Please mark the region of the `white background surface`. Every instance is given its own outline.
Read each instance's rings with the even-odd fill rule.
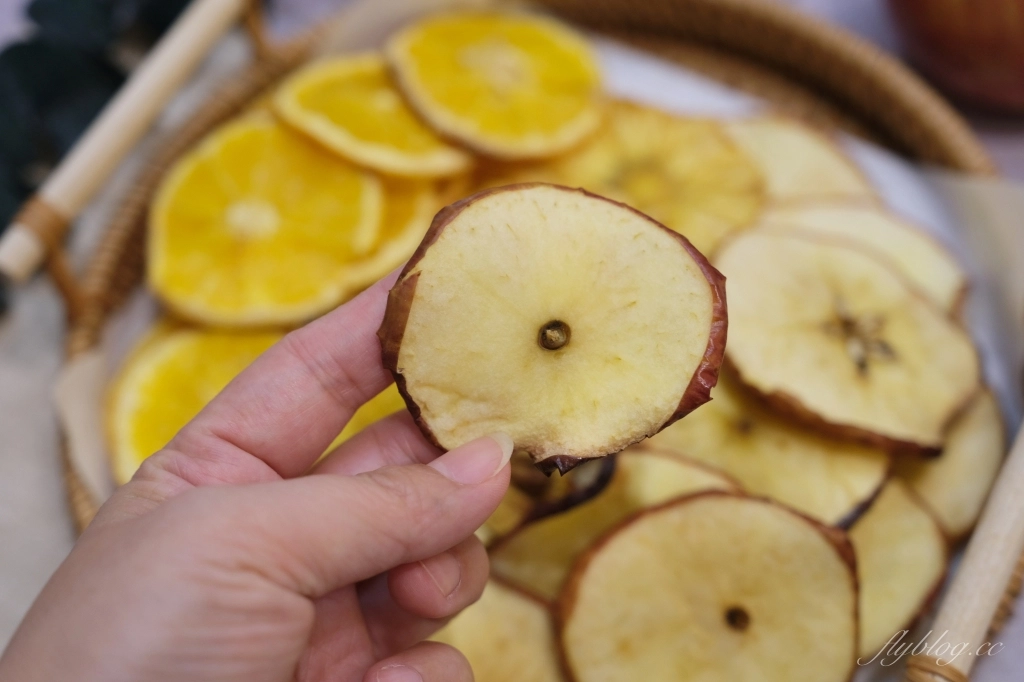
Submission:
[[[0,324],[0,647],[6,641],[30,602],[72,545],[73,533],[66,504],[59,459],[57,431],[49,401],[50,387],[60,363],[63,334],[62,314],[53,290],[44,278],[39,278],[18,293],[12,312]],[[896,44],[881,0],[794,0],[790,4],[799,5],[877,39],[882,44],[893,48]],[[1007,643],[1007,651],[980,664],[974,677],[976,682],[1008,682],[1019,678],[1018,672],[1024,668],[1024,619],[1018,618],[1001,639]],[[0,43],[22,34],[25,25],[16,19],[22,0],[0,0]],[[286,4],[297,9],[288,17],[293,24],[319,14],[326,0],[293,0]],[[631,79],[609,74],[621,92],[635,85]],[[703,105],[715,109],[722,101],[710,90],[702,89],[708,98]],[[84,247],[96,236],[87,230],[76,235],[76,241]],[[1011,161],[1017,158],[1014,145],[998,144],[998,149],[1009,154]],[[684,109],[701,108],[701,102],[688,97]],[[103,207],[93,210],[95,224]],[[1024,142],[1018,151],[1024,158]]]

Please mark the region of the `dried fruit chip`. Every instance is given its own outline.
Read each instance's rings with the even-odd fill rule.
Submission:
[[[358,260],[352,263],[348,273],[349,286],[355,291],[359,291],[382,278],[408,260],[424,236],[434,214],[441,205],[437,187],[432,182],[382,177],[383,197],[383,212],[378,240],[373,249]]]
[[[144,459],[162,448],[236,376],[282,336],[280,332],[234,333],[161,326],[144,339],[122,368],[110,392],[107,423],[115,479],[120,485],[129,481]]]
[[[562,682],[551,614],[545,604],[491,579],[479,601],[462,612],[431,638],[455,647],[465,655],[473,669],[475,681],[484,682]]]
[[[949,536],[954,539],[961,538],[968,533],[976,521],[998,472],[1006,451],[1005,432],[998,404],[990,391],[984,390],[951,425],[942,453],[938,458],[928,459],[900,458],[897,462],[896,472],[923,501]]]
[[[639,105],[619,101],[608,107],[605,124],[593,138],[576,150],[546,162],[497,166],[488,170],[481,182],[488,186],[527,181],[541,181],[581,188],[628,203],[685,236],[704,254],[712,252],[727,235],[750,226],[755,220],[763,202],[763,183],[760,171],[728,138],[715,121],[677,116]]]
[[[743,380],[777,406],[828,432],[899,452],[937,452],[943,444],[946,426],[979,387],[979,361],[968,334],[882,262],[851,246],[818,239],[751,231],[735,238],[722,249],[716,262],[729,281],[731,329],[727,356]]]
[[[491,549],[491,566],[494,574],[531,593],[548,600],[556,599],[575,560],[603,534],[632,514],[683,495],[704,490],[738,490],[736,483],[717,471],[680,457],[655,450],[642,450],[633,448],[618,455],[618,466],[607,488],[594,498],[569,510],[528,524]]]
[[[967,286],[966,277],[954,258],[939,242],[926,233],[875,205],[850,202],[803,202],[769,207],[761,216],[759,225],[784,230],[794,228],[825,236],[848,240],[876,252],[889,261],[900,273],[944,310],[954,311],[961,302]]]
[[[521,490],[514,486],[509,486],[498,507],[478,530],[475,534],[485,546],[489,546],[510,534],[524,522],[534,507],[534,500]]]
[[[845,682],[855,670],[857,627],[857,588],[851,548],[843,535],[768,501],[721,493],[702,493],[639,514],[601,541],[576,567],[561,600],[561,641],[567,669],[574,682],[757,680],[769,682]]]
[[[735,477],[747,492],[772,498],[829,525],[850,522],[866,507],[881,488],[887,477],[890,458],[883,451],[822,436],[802,424],[768,409],[741,387],[731,373],[723,373],[710,401],[689,416],[652,437],[650,444],[677,452],[718,468]]]
[[[383,58],[374,53],[336,58],[313,63],[289,78],[279,89],[274,100],[275,109],[285,121],[349,160],[383,173],[403,176],[430,177],[453,175],[467,170],[473,162],[470,154],[445,142],[420,120],[405,102],[392,81]]]
[[[797,199],[853,199],[877,201],[877,196],[865,176],[828,135],[797,120],[774,116],[733,121],[725,129],[738,146],[757,163],[765,176],[767,193],[771,199],[785,201]]]
[[[860,591],[860,614],[861,618],[859,655],[869,660],[895,633],[910,626],[939,587],[945,572],[947,557],[946,541],[936,522],[922,505],[899,480],[891,480],[870,509],[851,529],[849,536],[855,550]]]
[[[428,438],[446,450],[495,431],[503,431],[543,469],[567,471],[583,460],[614,453],[650,435],[703,402],[717,377],[725,334],[725,303],[719,275],[685,240],[629,207],[581,191],[547,185],[524,185],[482,192],[441,211],[391,292],[380,332],[385,366],[392,371],[413,415]]]
[[[386,55],[397,77],[398,84],[418,113],[439,132],[483,153],[503,158],[538,158],[566,150],[596,129],[600,119],[598,106],[600,77],[596,61],[586,41],[565,25],[539,15],[512,13],[462,13],[434,15],[397,33],[387,44]]]
[[[379,180],[262,115],[251,115],[221,127],[177,163],[161,185],[151,210],[148,245],[149,285],[175,311],[191,319],[220,326],[282,325],[302,322],[341,303],[352,292],[350,265],[376,246],[381,218],[381,186]]]

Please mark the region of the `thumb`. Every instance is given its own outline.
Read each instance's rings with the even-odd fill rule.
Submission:
[[[255,569],[287,588],[310,597],[319,597],[343,586],[367,579],[402,564],[423,560],[447,550],[472,534],[496,508],[508,486],[513,442],[506,434],[498,434],[473,441],[450,451],[426,465],[391,466],[351,477],[327,474],[262,484],[201,489],[194,492],[211,491],[210,503],[218,508],[198,511],[204,520],[219,519],[220,530],[207,526],[221,552],[231,552],[231,557],[221,557],[242,568]]]

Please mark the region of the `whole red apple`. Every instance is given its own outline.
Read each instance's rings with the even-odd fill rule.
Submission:
[[[890,7],[905,40],[910,59],[942,88],[966,103],[1008,112],[1024,113],[1024,0],[889,0]]]

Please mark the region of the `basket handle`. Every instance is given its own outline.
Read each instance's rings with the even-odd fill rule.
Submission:
[[[1007,616],[1006,608],[1020,589],[1020,570],[1018,562],[1024,549],[1024,506],[1020,503],[1024,495],[1024,427],[1018,432],[1013,446],[970,541],[958,570],[940,607],[927,640],[929,647],[908,661],[906,682],[965,682],[979,655],[978,648],[990,638],[990,629],[996,629]],[[959,655],[955,655],[955,647],[964,648]]]
[[[270,57],[274,50],[265,32],[258,0],[195,0],[161,39],[36,193],[24,205],[0,239],[0,273],[16,283],[24,282],[48,259],[48,270],[65,299],[68,314],[74,316],[81,311],[83,296],[70,268],[64,250],[63,241],[69,226],[103,186],[120,162],[135,145],[166,105],[226,32],[247,14],[246,25],[259,59]]]

